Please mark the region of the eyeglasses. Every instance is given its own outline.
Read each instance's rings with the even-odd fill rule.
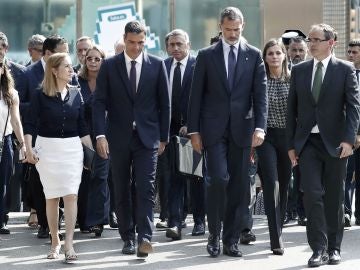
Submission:
[[[319,43],[324,41],[328,41],[330,39],[326,39],[312,38],[307,38],[306,37],[305,42],[310,43],[319,44]]]
[[[33,48],[31,49],[39,53],[42,53],[44,51],[40,48]]]
[[[96,57],[87,56],[86,59],[87,61],[91,62],[96,61],[94,62],[99,62],[103,59],[102,58]]]

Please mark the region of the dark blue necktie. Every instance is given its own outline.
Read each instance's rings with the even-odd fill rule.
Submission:
[[[135,97],[136,93],[136,66],[135,68],[136,64],[136,61],[132,60],[131,63],[130,76],[129,78],[132,91],[132,92]]]
[[[236,48],[232,45],[231,44],[230,49],[228,56],[228,80],[230,88],[230,90],[232,90],[234,81],[234,77],[236,65],[236,57],[234,52],[234,48]]]
[[[356,75],[358,83],[359,81],[359,74],[360,70],[356,70]]]

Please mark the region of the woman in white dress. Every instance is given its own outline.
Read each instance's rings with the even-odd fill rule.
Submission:
[[[46,258],[51,259],[58,259],[61,246],[58,234],[58,208],[60,197],[64,199],[65,225],[66,235],[64,244],[65,258],[67,262],[78,259],[73,247],[73,237],[77,213],[77,197],[83,166],[83,152],[82,143],[92,149],[92,144],[84,117],[84,106],[81,94],[77,88],[67,85],[72,77],[73,71],[70,56],[65,53],[55,53],[47,60],[44,79],[41,90],[35,92],[31,98],[30,111],[26,117],[24,127],[26,144],[29,150],[27,161],[36,165],[44,191],[46,199],[46,208],[47,218],[52,239],[50,252]],[[32,140],[36,135],[35,149],[31,148]]]
[[[17,92],[14,88],[14,82],[7,66],[2,62],[0,62],[0,136],[0,140],[3,146],[2,148],[0,167],[0,234],[8,234],[11,232],[7,227],[7,220],[6,216],[8,212],[6,208],[6,204],[7,190],[12,172],[13,162],[13,154],[11,133],[14,131],[17,138],[20,143],[18,145],[21,157],[25,157],[25,150],[23,131],[20,120],[19,107],[19,97]]]

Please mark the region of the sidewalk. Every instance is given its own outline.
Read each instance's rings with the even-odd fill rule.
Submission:
[[[251,270],[289,269],[294,270],[307,268],[307,261],[312,253],[306,242],[305,227],[298,226],[294,223],[284,228],[283,233],[285,245],[285,256],[273,256],[270,250],[266,217],[262,216],[255,216],[254,231],[258,240],[252,245],[239,245],[244,255],[242,258],[233,258],[221,255],[217,258],[210,258],[206,252],[206,246],[208,233],[202,237],[191,237],[192,220],[187,220],[188,228],[184,229],[183,240],[172,242],[167,239],[164,231],[154,231],[153,241],[155,253],[150,255],[146,260],[138,259],[134,256],[121,255],[122,242],[116,229],[110,229],[107,225],[101,238],[96,238],[91,234],[82,234],[77,230],[75,234],[75,248],[80,258],[75,264],[69,265],[63,263],[63,251],[59,260],[49,260],[45,258],[50,246],[49,239],[36,239],[36,230],[29,228],[25,223],[28,213],[11,213],[9,224],[11,235],[1,235],[0,246],[0,270],[11,270],[24,269],[28,270],[61,269],[83,270],[88,269],[134,269],[138,270],[165,269],[177,269],[230,270],[234,269]],[[359,250],[360,238],[360,226],[354,226],[345,231],[342,250],[343,263],[336,266],[328,265],[320,267],[320,269],[342,270],[349,269],[360,269],[360,254]]]

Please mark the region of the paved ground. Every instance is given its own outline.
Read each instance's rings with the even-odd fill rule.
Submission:
[[[279,270],[284,269],[294,270],[306,268],[306,264],[311,252],[307,245],[305,233],[305,228],[292,224],[284,228],[283,234],[286,248],[284,256],[275,256],[270,252],[266,217],[256,216],[254,230],[258,240],[252,245],[240,246],[244,254],[243,258],[232,258],[222,255],[217,258],[208,257],[205,249],[207,236],[197,237],[191,237],[192,222],[188,220],[188,227],[185,231],[185,235],[181,241],[172,242],[167,239],[163,231],[155,231],[153,240],[155,253],[145,260],[138,259],[134,256],[126,256],[121,254],[122,243],[116,229],[105,228],[102,238],[95,238],[90,234],[75,233],[75,249],[78,253],[79,259],[74,265],[68,265],[63,262],[64,254],[57,260],[47,260],[46,255],[50,247],[50,242],[46,239],[36,239],[36,230],[28,228],[24,223],[28,213],[11,213],[10,223],[11,235],[1,235],[0,246],[0,270],[24,269],[28,270],[59,269],[84,270],[89,269],[137,269],[141,270],[160,269],[202,269],[206,270],[217,269],[223,270],[242,269],[259,270],[275,269]],[[355,270],[360,268],[360,226],[354,226],[345,232],[342,251],[343,262],[337,266],[323,265],[320,269],[342,270],[347,269]]]

